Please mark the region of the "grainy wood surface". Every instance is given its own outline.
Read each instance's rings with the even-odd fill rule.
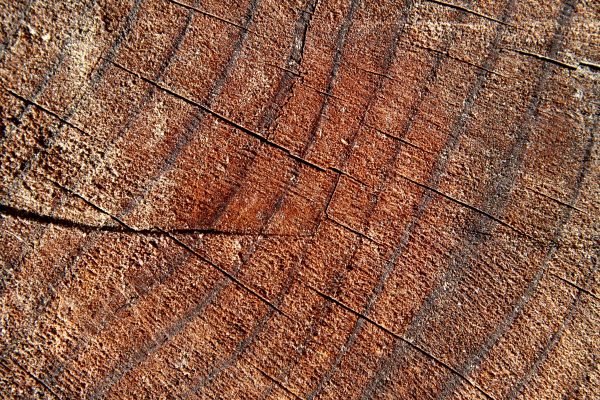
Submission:
[[[216,399],[600,399],[599,177],[598,140],[600,37],[600,2],[568,0],[433,1],[299,0],[1,0],[0,65],[0,254],[1,260],[0,397],[10,399]]]

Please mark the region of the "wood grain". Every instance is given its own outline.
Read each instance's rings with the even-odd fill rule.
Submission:
[[[0,0],[0,257],[0,397],[12,399],[600,399],[599,149],[600,7],[599,1],[277,0]]]

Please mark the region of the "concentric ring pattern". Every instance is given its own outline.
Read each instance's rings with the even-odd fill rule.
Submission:
[[[0,265],[0,398],[14,399],[600,399],[599,212],[600,3],[596,1],[342,0],[0,0]]]

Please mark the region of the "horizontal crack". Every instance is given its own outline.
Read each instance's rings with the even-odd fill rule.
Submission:
[[[493,17],[459,5],[438,0],[425,0],[425,1],[446,7],[452,8],[461,11],[480,17],[487,20],[501,24],[506,26],[515,27],[515,26],[500,20]]]
[[[474,382],[469,379],[449,364],[438,358],[410,340],[401,335],[396,333],[367,316],[355,310],[334,297],[330,296],[307,284],[305,284],[308,288],[316,293],[320,296],[362,319],[383,331],[397,339],[405,343],[412,348],[443,367],[462,379],[482,394],[489,400],[495,400],[492,396],[486,392]]]
[[[569,280],[562,277],[556,274],[551,272],[550,274],[561,281],[590,296],[597,300],[600,300],[600,299],[597,295],[590,291]]]
[[[429,154],[436,154],[433,152],[425,149],[407,140],[397,136],[395,136],[387,132],[368,124],[365,124],[365,126],[372,129],[393,140],[399,141],[400,142],[411,147],[412,147]]]
[[[116,67],[128,73],[137,77],[147,83],[172,96],[209,114],[227,124],[271,147],[283,152],[296,161],[309,167],[323,172],[327,171],[328,168],[320,166],[297,155],[285,147],[270,140],[258,133],[234,121],[204,105],[188,98],[148,78],[147,78],[136,72],[132,71],[125,67],[111,60],[107,60]]]
[[[250,365],[262,375],[277,386],[297,400],[303,400],[303,398],[299,396],[299,395],[295,393],[278,380],[267,373],[260,368],[253,364],[254,363],[249,362]]]
[[[27,104],[33,105],[33,106],[50,115],[57,119],[64,124],[72,128],[85,135],[88,135],[84,130],[71,123],[63,118],[59,115],[38,103],[19,94],[9,88],[3,87],[4,90],[14,97],[18,99]]]
[[[191,10],[208,17],[213,18],[217,20],[236,27],[244,31],[252,32],[248,28],[219,16],[209,12],[203,10],[196,7],[185,4],[175,0],[165,0],[176,5],[184,8],[188,10]]]
[[[571,70],[575,70],[579,67],[576,65],[570,64],[556,59],[535,53],[530,52],[513,48],[503,48],[506,50],[510,51],[526,56],[532,57],[543,61],[548,62],[561,67]]]
[[[504,221],[494,216],[487,212],[469,204],[444,193],[436,189],[425,184],[419,182],[399,173],[398,172],[398,176],[418,186],[430,191],[466,208],[480,214],[513,231],[518,234],[528,238],[533,241],[538,241],[526,233],[516,228]]]
[[[595,71],[600,71],[600,65],[592,62],[584,61],[580,61],[579,64],[579,66],[585,67]]]
[[[170,232],[157,228],[160,231],[177,245],[213,268],[225,276],[238,286],[260,300],[262,302],[275,311],[291,320],[291,318],[267,299],[243,283],[230,273],[196,251],[176,237]],[[74,196],[80,199],[94,209],[106,215],[126,229],[133,232],[138,233],[136,229],[130,226],[116,216],[92,202],[73,190],[66,187],[56,182],[52,181],[53,183]]]
[[[170,234],[187,235],[196,234],[217,235],[240,236],[283,237],[308,237],[311,235],[297,234],[274,234],[256,233],[244,231],[237,231],[213,229],[193,228],[179,228],[169,229],[157,227],[144,228],[140,229],[121,225],[95,225],[60,217],[57,217],[19,208],[4,204],[0,204],[0,214],[30,221],[75,229],[85,232],[97,231],[111,233],[125,233],[146,235],[153,236],[165,236],[165,232]]]
[[[180,247],[184,249],[202,261],[208,264],[215,269],[225,276],[238,286],[252,295],[271,308],[276,312],[282,315],[291,320],[291,318],[278,307],[271,302],[263,296],[258,293],[239,280],[233,275],[214,263],[210,260],[194,250],[189,246],[168,232],[163,232]]]
[[[531,191],[541,196],[557,203],[561,205],[581,213],[585,213],[586,212],[570,204],[555,198],[530,187],[526,187],[526,189]]]

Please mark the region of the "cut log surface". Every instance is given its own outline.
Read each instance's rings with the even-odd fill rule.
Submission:
[[[598,139],[600,96],[600,2],[596,0],[382,0],[0,0],[0,399],[600,399],[600,171]]]

